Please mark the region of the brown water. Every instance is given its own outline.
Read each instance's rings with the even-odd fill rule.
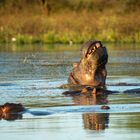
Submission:
[[[73,140],[94,140],[92,139],[101,140],[140,140],[140,95],[133,93],[122,93],[123,91],[128,89],[139,88],[140,80],[140,44],[121,44],[116,45],[112,44],[107,44],[109,56],[109,61],[107,67],[108,72],[107,83],[107,88],[111,90],[118,90],[120,93],[100,97],[95,101],[93,97],[83,96],[66,97],[62,93],[69,89],[60,89],[59,86],[67,83],[67,79],[72,67],[72,63],[79,60],[79,52],[80,46],[67,46],[63,45],[43,46],[39,45],[31,46],[0,45],[0,104],[4,104],[6,102],[22,103],[29,110],[22,115],[17,119],[9,121],[1,119],[0,123],[1,129],[0,133],[1,139],[8,140],[26,140],[24,139],[36,140],[40,139],[43,140],[47,139],[52,140],[64,139]],[[107,104],[110,106],[110,110],[105,111],[100,109],[101,104]],[[123,83],[132,84],[134,86],[121,85],[115,86],[116,83]]]

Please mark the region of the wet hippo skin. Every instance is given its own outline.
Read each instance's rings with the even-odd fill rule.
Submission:
[[[110,91],[105,88],[106,82],[107,73],[106,66],[108,59],[108,55],[106,47],[100,42],[102,41],[88,41],[81,47],[80,60],[78,63],[74,63],[73,66],[73,68],[69,76],[68,83],[69,83],[66,87],[67,87],[73,90],[67,91],[64,94],[70,95],[80,93],[92,93],[90,94],[96,93],[97,96],[99,92],[97,91],[98,90],[99,90],[106,94],[117,93],[119,92],[117,91]],[[140,93],[140,89],[133,89],[129,90],[123,91],[123,93]],[[80,89],[76,90],[74,88],[79,86],[83,86],[83,88],[79,90]],[[119,83],[121,84],[116,84],[119,85],[127,85],[127,83]],[[95,91],[95,88],[98,89]],[[61,87],[63,88],[63,87],[65,88],[65,86]]]
[[[105,81],[106,79],[107,73],[105,65],[107,64],[108,59],[108,55],[107,50],[103,44],[99,41],[88,41],[81,47],[80,62],[76,63],[73,64],[73,68],[71,73],[70,74],[68,81],[71,84],[85,85],[96,86],[103,86],[105,85]]]
[[[25,111],[25,109],[21,104],[11,103],[6,103],[2,105],[0,105],[0,119],[11,120],[21,119],[22,118],[22,114],[18,114],[21,112]]]

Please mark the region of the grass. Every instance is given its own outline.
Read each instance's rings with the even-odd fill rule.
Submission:
[[[95,39],[100,40],[106,42],[140,42],[140,18],[139,11],[128,13],[120,13],[115,11],[111,11],[107,10],[102,12],[98,11],[97,12],[89,11],[74,12],[70,11],[55,13],[49,16],[41,12],[37,13],[27,11],[21,12],[16,12],[4,14],[2,10],[0,10],[0,43],[14,43],[21,44],[44,43],[82,43],[88,40]]]

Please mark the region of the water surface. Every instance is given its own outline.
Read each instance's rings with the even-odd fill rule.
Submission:
[[[106,96],[101,96],[95,100],[94,97],[88,96],[79,96],[67,97],[61,93],[69,89],[63,89],[59,88],[62,84],[66,84],[68,76],[72,68],[72,63],[78,61],[79,61],[79,54],[80,46],[78,45],[73,46],[63,45],[44,46],[40,45],[28,46],[0,45],[0,98],[1,96],[0,104],[4,104],[6,102],[22,103],[28,110],[27,112],[12,121],[2,120],[0,121],[1,129],[0,133],[1,139],[10,140],[24,140],[28,138],[31,140],[45,139],[54,140],[60,139],[79,140],[93,140],[91,139],[108,140],[116,139],[123,140],[125,139],[130,140],[140,140],[140,95],[133,93],[124,93],[122,92],[128,89],[139,88],[140,80],[140,44],[131,45],[133,44],[106,44],[109,55],[109,61],[107,67],[108,74],[107,81],[107,88],[111,90],[117,90],[119,93]],[[105,111],[100,109],[101,104],[106,104],[110,106],[110,110]],[[126,84],[115,85],[118,83],[124,83]],[[127,84],[132,84],[131,86],[127,86]]]

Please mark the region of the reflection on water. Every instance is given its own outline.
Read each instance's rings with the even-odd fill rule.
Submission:
[[[107,113],[86,113],[82,115],[83,117],[84,122],[84,126],[86,129],[95,130],[105,130],[103,129],[108,128],[109,118],[109,114]]]
[[[8,45],[6,46],[0,45],[0,98],[1,96],[0,104],[4,104],[5,102],[22,103],[29,111],[25,113],[16,115],[7,114],[0,122],[1,126],[0,134],[2,139],[9,140],[14,139],[23,140],[29,138],[32,140],[45,139],[49,139],[54,140],[58,139],[83,140],[89,140],[93,139],[108,140],[117,139],[121,140],[126,139],[132,139],[139,140],[140,136],[139,131],[140,133],[140,94],[121,93],[128,89],[139,88],[140,78],[140,48],[139,44],[131,45],[133,44],[120,44],[116,45],[112,44],[107,44],[109,56],[109,62],[107,66],[108,73],[107,82],[107,89],[120,91],[118,94],[106,95],[101,95],[96,98],[96,97],[90,95],[66,96],[61,94],[69,89],[59,89],[60,85],[67,83],[67,79],[72,67],[73,62],[79,61],[79,51],[80,47],[79,45],[73,46],[58,45],[50,46],[43,46],[39,45],[33,46],[14,46]],[[105,104],[109,105],[111,109],[108,111],[101,110],[99,106]],[[124,85],[114,85],[118,83],[128,83]],[[4,120],[15,120],[10,122]],[[127,86],[127,84],[132,84],[131,86]]]
[[[109,96],[105,94],[96,96],[97,95],[89,95],[91,94],[87,95],[83,94],[84,95],[76,96],[72,96],[73,98],[73,102],[77,105],[90,105],[103,104],[107,104],[108,102],[107,96]]]
[[[3,119],[8,121],[12,121],[22,119],[22,114],[17,114],[5,113],[7,114],[0,115],[0,120]]]
[[[82,114],[84,126],[84,128],[92,130],[103,130],[108,127],[109,117],[109,113],[85,113],[83,114]],[[106,94],[96,96],[95,94],[93,95],[87,95],[83,94],[82,96],[73,96],[73,100],[76,105],[91,105],[102,104],[106,104],[108,103],[107,96],[108,95],[104,95]]]

